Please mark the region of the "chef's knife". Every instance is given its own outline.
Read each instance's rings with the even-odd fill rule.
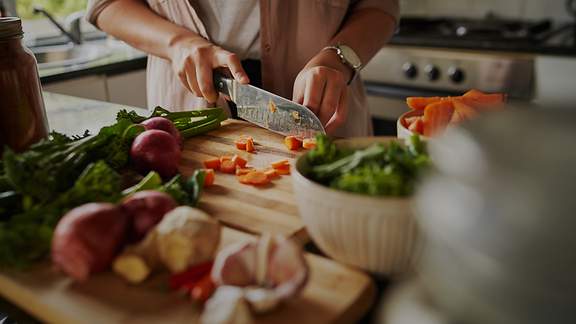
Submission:
[[[291,135],[306,138],[314,137],[318,133],[326,133],[322,124],[315,114],[305,106],[297,104],[289,100],[251,85],[241,84],[235,80],[224,76],[217,72],[214,75],[214,81],[217,91],[229,97],[231,101],[235,103],[237,107],[238,116],[243,119],[269,130],[286,136]]]

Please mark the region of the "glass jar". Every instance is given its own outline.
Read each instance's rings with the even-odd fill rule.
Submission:
[[[32,144],[48,136],[48,126],[37,67],[36,59],[30,50],[22,44],[23,31],[20,18],[12,17],[0,18],[0,158],[6,146],[17,152],[25,150]]]

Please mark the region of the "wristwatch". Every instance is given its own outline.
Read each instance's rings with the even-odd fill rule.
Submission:
[[[359,57],[353,49],[346,45],[340,44],[338,45],[325,47],[323,50],[334,50],[342,62],[343,63],[351,68],[353,72],[351,77],[347,84],[349,84],[354,80],[356,76],[363,66],[361,61]]]

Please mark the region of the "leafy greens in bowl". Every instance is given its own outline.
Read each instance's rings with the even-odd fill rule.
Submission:
[[[373,196],[389,196],[404,197],[412,195],[416,184],[422,172],[430,166],[430,160],[426,150],[426,144],[416,135],[411,137],[406,145],[393,141],[386,143],[374,143],[366,147],[360,147],[363,145],[346,145],[346,140],[342,141],[340,146],[324,135],[318,135],[316,147],[305,156],[308,167],[304,175],[314,181],[334,189]]]

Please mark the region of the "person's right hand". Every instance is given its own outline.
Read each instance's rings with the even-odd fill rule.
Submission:
[[[173,70],[179,78],[183,85],[197,96],[202,97],[209,103],[217,103],[218,95],[213,83],[213,70],[216,68],[224,67],[229,69],[234,79],[241,83],[249,83],[249,79],[241,64],[239,59],[236,54],[229,52],[199,36],[181,39],[175,42],[170,49],[170,58]]]

